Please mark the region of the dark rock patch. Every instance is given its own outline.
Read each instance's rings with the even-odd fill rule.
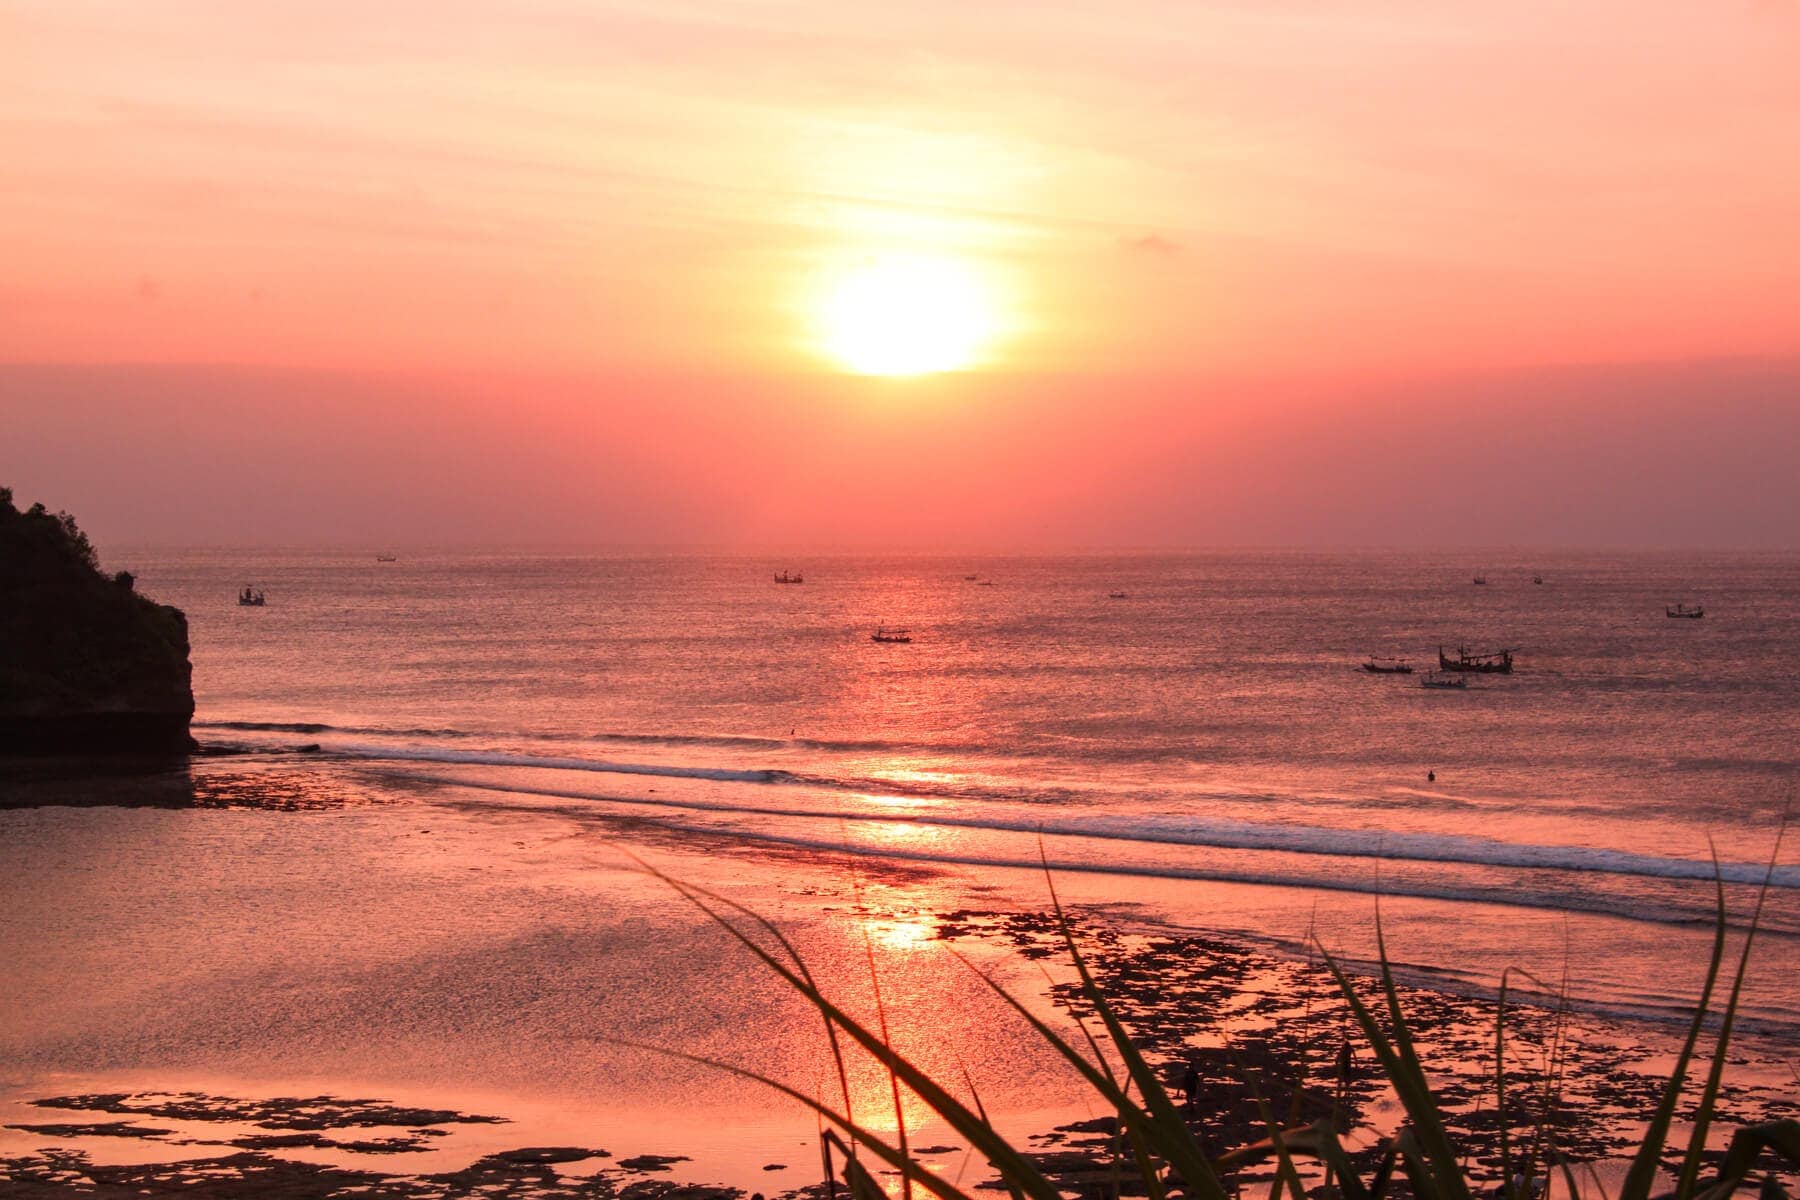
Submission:
[[[663,1180],[641,1180],[629,1184],[618,1191],[619,1200],[742,1200],[743,1191],[735,1188],[701,1185],[686,1185]]]
[[[244,1122],[273,1130],[312,1131],[372,1127],[415,1127],[475,1123],[504,1123],[504,1118],[459,1113],[451,1110],[400,1107],[380,1099],[346,1099],[329,1096],[246,1099],[213,1096],[201,1093],[160,1094],[100,1093],[32,1100],[37,1107],[154,1117],[171,1120]]]
[[[606,1158],[611,1156],[607,1150],[575,1147],[535,1147],[504,1151],[488,1157],[493,1160],[513,1164],[551,1164],[581,1161],[593,1158]]]
[[[12,1124],[4,1127],[54,1137],[92,1137],[96,1136],[142,1138],[158,1138],[172,1134],[174,1130],[138,1125],[129,1121],[59,1124]]]
[[[668,1171],[673,1164],[690,1160],[687,1156],[646,1154],[618,1161],[621,1168],[637,1172],[656,1171]]]

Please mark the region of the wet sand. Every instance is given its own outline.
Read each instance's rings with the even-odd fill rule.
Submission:
[[[1072,1192],[1107,1170],[1110,1125],[1054,1058],[950,953],[960,952],[1047,1016],[1078,1004],[1039,879],[1017,872],[936,871],[695,839],[616,821],[604,831],[553,812],[498,812],[446,788],[402,790],[376,773],[265,753],[79,777],[42,765],[0,779],[0,878],[7,879],[0,940],[13,967],[0,991],[8,1020],[0,1044],[0,1196],[141,1195],[144,1188],[195,1195],[598,1196],[781,1195],[816,1186],[820,1172],[812,1117],[754,1085],[617,1044],[621,1038],[742,1063],[825,1094],[825,1057],[817,1019],[701,917],[619,852],[627,844],[676,876],[718,888],[780,922],[835,993],[868,1014],[865,929],[902,1047],[944,1078],[967,1068],[1003,1129],[1030,1142]],[[1400,1116],[1361,1048],[1345,1070],[1337,1052],[1350,1033],[1339,998],[1317,964],[1236,938],[1158,929],[1153,906],[1124,905],[1091,887],[1071,889],[1080,940],[1114,1001],[1173,1087],[1191,1059],[1201,1070],[1202,1137],[1220,1150],[1265,1133],[1248,1081],[1285,1113],[1387,1133]],[[1607,1161],[1628,1145],[1672,1046],[1668,1030],[1531,1007],[1509,1015],[1511,1079],[1524,1121],[1544,1073],[1558,1077],[1564,1101],[1547,1115],[1574,1158]],[[1460,1137],[1479,1161],[1491,1158],[1493,1005],[1479,997],[1408,988],[1406,1000]],[[1795,1114],[1791,1047],[1743,1044],[1728,1075],[1727,1123]],[[937,1168],[973,1183],[983,1168],[915,1107],[908,1117]],[[867,1062],[853,1064],[852,1099],[865,1114],[882,1111],[886,1084]]]

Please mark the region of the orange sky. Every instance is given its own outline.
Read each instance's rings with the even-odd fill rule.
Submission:
[[[628,476],[644,481],[622,535],[810,538],[835,535],[801,493],[764,495],[769,512],[740,526],[700,510],[755,493],[751,463],[819,443],[815,417],[849,405],[845,451],[881,460],[896,407],[906,430],[1011,461],[1028,445],[1013,499],[962,510],[973,540],[1056,532],[1070,462],[1102,463],[1106,477],[1153,478],[1177,446],[1262,465],[1296,427],[1317,438],[1358,405],[1444,380],[1431,420],[1482,428],[1484,400],[1456,401],[1467,373],[1499,370],[1550,427],[1586,393],[1535,391],[1539,367],[1590,363],[1664,396],[1687,380],[1706,404],[1718,379],[1644,364],[1800,359],[1800,7],[1785,0],[1693,3],[1156,2],[1073,5],[955,0],[892,4],[557,0],[0,0],[0,363],[54,365],[88,374],[0,373],[0,412],[19,436],[0,445],[0,474],[35,483],[55,505],[125,506],[26,448],[106,435],[38,409],[104,401],[151,432],[173,402],[158,367],[232,363],[244,398],[339,413],[346,387],[391,419],[429,419],[448,456],[504,444],[542,457],[503,417],[530,380],[562,379],[548,430],[639,443]],[[927,255],[980,278],[995,330],[962,375],[858,382],[817,342],[827,282],[864,261]],[[1728,400],[1762,414],[1733,429],[1776,462],[1795,442],[1793,371]],[[864,527],[904,537],[900,511],[930,511],[925,540],[957,526],[925,496],[853,476],[842,482]],[[1206,539],[1203,522],[1172,523],[1152,496],[1091,522],[1109,540]],[[1399,426],[1351,421],[1337,432],[1361,452],[1403,434]],[[555,532],[571,534],[622,513],[596,499]],[[1626,441],[1660,455],[1667,446],[1626,417]],[[1269,534],[1304,541],[1309,517],[1299,510]],[[958,426],[957,405],[984,406],[976,434]],[[1745,540],[1792,544],[1767,518]],[[296,396],[291,370],[322,372]],[[422,371],[443,386],[416,403]],[[1671,466],[1669,487],[1704,485]]]

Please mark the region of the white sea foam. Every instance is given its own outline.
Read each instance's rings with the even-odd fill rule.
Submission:
[[[1151,844],[1283,852],[1320,856],[1382,859],[1687,880],[1720,879],[1727,883],[1760,884],[1766,877],[1772,887],[1800,888],[1800,866],[1786,865],[1769,869],[1765,864],[1688,859],[1591,847],[1510,842],[1466,835],[1439,835],[1166,815],[1119,817],[1095,813],[1055,818],[997,813],[966,816],[940,812],[858,811],[838,803],[817,807],[736,803],[695,799],[620,797],[565,790],[441,779],[448,782],[517,794],[747,816],[906,823],[964,829],[1039,834]],[[718,772],[698,768],[646,767],[580,761],[584,769],[764,782],[780,772]],[[478,760],[501,759],[512,765],[555,765],[555,760],[520,761],[522,756],[492,755]],[[471,761],[464,757],[433,761]]]
[[[703,779],[727,782],[766,783],[781,777],[781,771],[758,769],[733,769],[678,765],[614,762],[572,757],[544,756],[484,751],[463,751],[435,748],[402,747],[372,744],[332,743],[324,747],[331,753],[349,757],[522,768],[550,769],[601,773]]]

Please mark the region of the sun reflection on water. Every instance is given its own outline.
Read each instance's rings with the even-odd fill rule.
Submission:
[[[885,809],[902,809],[918,811],[942,807],[942,801],[919,796],[865,793],[856,798],[874,806]]]
[[[907,952],[917,952],[927,949],[936,941],[937,933],[935,923],[927,917],[894,915],[869,919],[865,924],[872,942],[883,949]]]
[[[855,833],[861,840],[885,847],[919,847],[940,841],[948,831],[941,828],[910,821],[866,821],[858,823]]]

